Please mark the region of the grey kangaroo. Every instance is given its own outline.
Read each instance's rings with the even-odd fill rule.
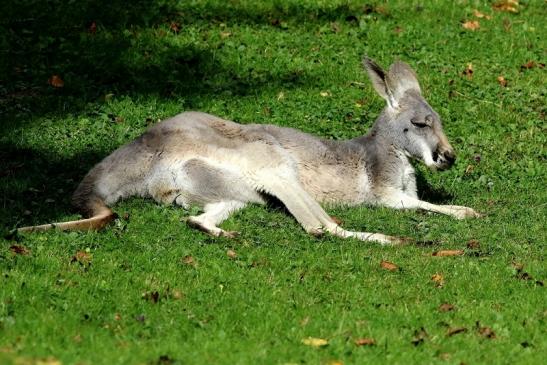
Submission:
[[[236,211],[251,203],[264,204],[268,195],[279,199],[307,232],[316,236],[326,232],[341,237],[352,237],[365,241],[374,241],[388,245],[404,243],[404,239],[379,233],[357,232],[344,229],[329,216],[319,203],[349,205],[368,204],[403,209],[420,209],[450,215],[458,219],[480,216],[474,209],[462,206],[430,204],[417,198],[415,171],[409,160],[420,160],[432,169],[443,170],[451,167],[455,160],[455,153],[443,131],[439,116],[424,99],[415,72],[404,62],[395,62],[387,72],[366,56],[363,63],[377,93],[386,100],[387,105],[367,135],[344,141],[325,140],[294,129],[269,125],[249,124],[243,125],[201,112],[185,112],[155,125],[135,140],[119,148],[94,167],[85,177],[73,195],[73,204],[87,219],[20,228],[18,232],[39,231],[55,228],[63,230],[79,230],[100,229],[114,219],[115,215],[109,207],[121,199],[133,196],[150,197],[161,203],[177,204],[185,208],[196,205],[204,209],[202,214],[188,217],[187,223],[212,235],[232,237],[238,233],[223,230],[217,226]]]

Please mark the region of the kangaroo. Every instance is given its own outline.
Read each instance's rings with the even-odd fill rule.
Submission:
[[[119,148],[90,170],[73,195],[73,204],[87,219],[20,228],[18,232],[41,231],[53,228],[64,230],[100,230],[116,217],[109,207],[121,199],[133,196],[150,197],[160,203],[180,205],[185,208],[197,205],[203,209],[203,214],[187,217],[188,224],[214,236],[233,237],[238,233],[224,230],[217,225],[250,203],[264,204],[270,195],[280,200],[307,232],[318,236],[326,232],[342,238],[352,237],[365,241],[375,241],[385,245],[403,244],[405,239],[377,233],[351,231],[344,229],[329,216],[319,203],[354,206],[360,204],[385,206],[397,209],[420,209],[450,215],[458,219],[481,216],[469,207],[450,205],[436,205],[418,199],[415,175],[411,160],[420,160],[433,170],[449,169],[455,162],[455,152],[445,136],[439,116],[424,99],[415,72],[405,62],[394,62],[387,72],[366,56],[362,62],[374,88],[387,104],[367,135],[348,140],[338,141],[322,139],[291,128],[256,124],[243,125],[201,112],[185,112],[153,126],[135,140]]]

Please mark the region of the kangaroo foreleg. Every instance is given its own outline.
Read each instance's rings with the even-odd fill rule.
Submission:
[[[481,214],[471,208],[463,206],[449,205],[437,205],[400,193],[385,194],[390,196],[383,201],[387,206],[398,209],[420,209],[433,212],[449,215],[459,219],[474,217],[481,217]]]
[[[297,179],[290,179],[278,176],[260,179],[259,183],[265,191],[277,197],[287,208],[290,212],[309,234],[320,234],[326,231],[336,236],[344,238],[353,237],[365,241],[374,241],[388,245],[404,243],[404,239],[388,236],[380,233],[358,232],[348,231],[339,226],[324,210],[301,186]]]

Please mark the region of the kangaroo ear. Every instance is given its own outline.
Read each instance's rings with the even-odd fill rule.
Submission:
[[[363,59],[363,65],[368,74],[373,86],[376,91],[381,97],[385,99],[389,107],[393,109],[398,109],[398,103],[394,96],[393,92],[390,88],[390,83],[388,79],[388,74],[374,61],[366,56]]]
[[[411,69],[409,65],[400,61],[396,61],[390,68],[385,80],[386,80],[387,87],[391,92],[396,102],[400,101],[406,92],[411,90],[421,94],[421,90],[415,72]]]

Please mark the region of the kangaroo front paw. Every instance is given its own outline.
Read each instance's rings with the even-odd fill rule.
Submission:
[[[451,214],[454,217],[458,219],[473,218],[478,218],[482,217],[482,215],[471,208],[462,206],[450,206]]]
[[[221,230],[219,236],[229,238],[235,238],[239,236],[240,234],[240,232],[236,231],[229,231]]]

